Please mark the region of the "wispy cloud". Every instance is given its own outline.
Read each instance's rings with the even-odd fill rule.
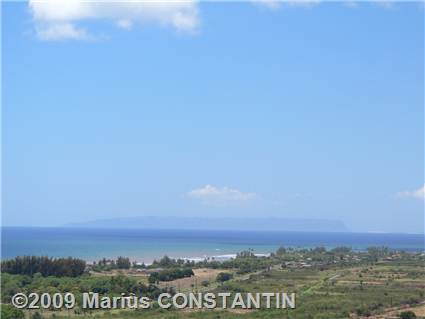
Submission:
[[[425,185],[413,191],[404,191],[397,193],[397,197],[404,198],[414,198],[418,199],[425,200]]]
[[[192,190],[187,193],[187,196],[194,199],[199,200],[202,204],[216,206],[221,206],[238,205],[245,204],[251,201],[257,197],[256,193],[251,193],[243,192],[237,189],[226,187],[215,187],[210,185],[206,185],[206,186]]]
[[[281,1],[277,0],[253,0],[252,3],[259,6],[264,7],[271,10],[277,10],[281,7],[282,3]]]
[[[37,27],[36,30],[38,37],[44,40],[55,40],[67,38],[68,39],[89,39],[89,36],[85,30],[81,28],[78,28],[74,25],[70,23],[64,22],[66,23],[56,23],[46,28],[41,28]]]
[[[269,9],[273,11],[280,9],[281,7],[285,5],[285,6],[298,7],[298,6],[303,7],[310,7],[320,3],[321,0],[252,0],[251,2],[256,5],[262,7]]]
[[[386,9],[391,9],[395,7],[396,1],[394,0],[373,0],[373,4],[377,5]]]
[[[199,22],[198,6],[196,2],[190,0],[180,1],[160,1],[156,2],[148,1],[101,1],[97,2],[77,0],[29,0],[29,8],[34,20],[36,35],[43,40],[84,39],[92,38],[94,36],[88,30],[80,25],[83,22],[93,20],[108,20],[114,23],[118,27],[129,30],[135,24],[156,24],[161,26],[170,27],[178,31],[189,32],[195,32],[199,26]]]

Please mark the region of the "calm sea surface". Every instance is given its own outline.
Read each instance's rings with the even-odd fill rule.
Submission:
[[[127,256],[134,260],[148,262],[166,255],[173,257],[200,258],[216,256],[223,258],[249,248],[254,249],[254,253],[265,254],[275,251],[280,245],[294,247],[302,247],[309,248],[320,246],[331,248],[342,245],[351,247],[356,250],[362,250],[370,246],[385,246],[395,249],[410,251],[424,251],[424,235],[400,234],[350,233],[322,233],[245,231],[157,230],[113,229],[43,228],[2,227],[1,253],[2,259],[9,258],[20,255],[44,255],[56,257],[65,257],[69,256],[82,258],[91,261],[105,257],[110,258],[120,256]]]

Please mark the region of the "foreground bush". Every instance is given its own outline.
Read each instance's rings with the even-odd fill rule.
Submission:
[[[416,314],[412,311],[404,311],[400,313],[399,316],[402,319],[411,319],[416,318]]]
[[[1,307],[1,315],[0,317],[3,319],[23,319],[26,317],[25,316],[22,310],[16,308],[10,305],[2,304]]]

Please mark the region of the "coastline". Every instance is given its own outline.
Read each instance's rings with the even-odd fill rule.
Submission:
[[[383,246],[396,250],[401,250],[409,252],[424,252],[424,235],[367,233],[324,233],[288,232],[210,231],[110,229],[45,228],[29,227],[2,227],[2,259],[12,258],[19,255],[46,255],[54,257],[78,257],[89,262],[105,258],[115,258],[119,256],[129,257],[132,261],[149,263],[166,255],[173,258],[179,258],[191,260],[202,260],[206,258],[227,259],[234,257],[238,252],[245,250],[251,250],[256,254],[269,254],[275,251],[280,246],[309,249],[317,247],[323,247],[330,249],[340,246],[347,246],[358,252],[372,246]]]

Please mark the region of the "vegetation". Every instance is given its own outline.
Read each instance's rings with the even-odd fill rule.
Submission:
[[[41,316],[40,312],[34,312],[36,313],[32,314],[31,319],[43,319],[42,314]]]
[[[75,278],[67,277],[44,277],[38,273],[33,276],[21,275],[13,275],[4,273],[1,277],[1,284],[2,288],[1,301],[4,303],[9,303],[13,295],[19,292],[28,293],[35,292],[40,294],[46,292],[50,293],[61,292],[72,292],[78,300],[82,293],[87,292],[94,292],[99,294],[112,296],[119,295],[123,292],[146,296],[150,298],[156,298],[160,293],[171,291],[166,289],[161,289],[154,285],[150,285],[144,284],[134,278],[129,276],[125,276],[121,274],[116,276],[92,276],[86,275]]]
[[[2,306],[1,304],[1,313],[0,318],[5,319],[24,319],[25,317],[23,310],[17,309],[11,305],[7,305],[3,304]]]
[[[27,275],[31,276],[37,273],[41,274],[42,276],[73,277],[79,276],[83,274],[86,266],[86,262],[80,259],[70,258],[58,258],[56,259],[47,257],[27,256],[22,257],[17,257],[13,259],[4,261],[1,262],[1,268],[2,272],[13,274]]]
[[[404,311],[400,313],[399,317],[402,319],[412,319],[417,317],[415,313],[412,311]]]
[[[120,256],[121,257],[118,257],[116,264],[118,269],[129,269],[131,267],[131,263],[129,258],[124,257]]]
[[[91,270],[99,272],[102,271],[109,271],[115,269],[130,269],[132,265],[129,258],[120,256],[116,259],[118,260],[108,259],[104,258],[93,264],[90,268]],[[137,264],[133,264],[134,267]]]
[[[151,283],[156,283],[160,281],[172,281],[177,279],[182,278],[190,277],[194,275],[193,270],[190,268],[171,268],[173,269],[168,269],[157,272],[154,272],[150,274],[148,281]]]
[[[83,292],[93,291],[105,296],[118,296],[123,292],[146,296],[155,300],[160,293],[165,292],[172,294],[181,291],[183,283],[190,291],[243,293],[248,292],[295,292],[297,296],[297,308],[292,310],[272,309],[263,309],[241,313],[229,310],[201,311],[192,311],[164,310],[154,306],[146,310],[86,311],[78,307],[68,313],[49,311],[41,312],[42,318],[51,318],[62,319],[72,317],[80,318],[117,319],[177,319],[181,318],[232,319],[236,318],[317,319],[384,317],[398,317],[404,319],[421,317],[415,309],[425,302],[425,271],[424,267],[425,257],[422,253],[408,253],[400,251],[392,251],[384,247],[374,247],[362,252],[357,252],[347,247],[337,247],[330,250],[320,247],[309,249],[295,249],[288,247],[280,247],[276,252],[267,257],[258,257],[250,250],[239,253],[234,259],[224,261],[206,260],[197,263],[190,261],[165,257],[149,265],[133,263],[127,258],[121,257],[116,260],[102,260],[92,265],[86,265],[86,269],[76,276],[58,275],[52,276],[36,272],[27,272],[28,267],[21,266],[21,271],[16,274],[3,272],[1,277],[2,291],[1,300],[3,304],[1,318],[21,319],[23,312],[8,305],[13,295],[18,292],[28,293],[33,292],[41,293],[70,292],[74,293],[78,302]],[[1,264],[16,265],[26,258],[16,258],[11,261],[5,261]],[[27,312],[26,318],[41,319],[37,311]],[[214,275],[207,280],[197,274],[209,271]]]
[[[229,280],[233,278],[233,275],[230,273],[224,272],[222,272],[218,274],[216,278],[216,281],[221,282],[229,281]]]

